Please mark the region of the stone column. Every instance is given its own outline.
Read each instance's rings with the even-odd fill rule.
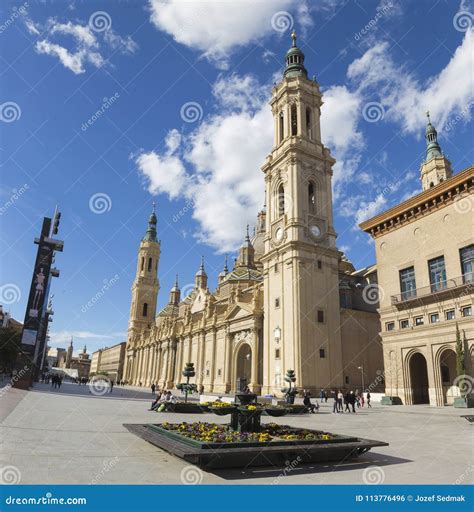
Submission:
[[[225,393],[229,393],[233,387],[234,383],[232,381],[232,336],[229,330],[226,326],[225,347],[225,365],[224,369],[225,373],[224,377],[225,389]]]
[[[259,331],[256,325],[251,331],[252,338],[252,349],[251,360],[252,364],[251,369],[251,382],[250,386],[253,393],[260,393],[261,387],[258,376],[259,356]]]
[[[216,352],[217,334],[217,330],[214,326],[212,334],[212,348],[211,352],[212,356],[210,372],[210,385],[209,392],[213,392],[214,390],[214,386],[216,367]]]

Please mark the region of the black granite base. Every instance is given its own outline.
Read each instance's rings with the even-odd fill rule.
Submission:
[[[342,461],[359,456],[374,447],[389,446],[384,442],[345,436],[336,436],[329,441],[313,440],[286,441],[281,440],[264,443],[202,443],[166,430],[155,424],[123,424],[127,430],[156,446],[188,462],[199,466],[206,470],[258,466],[273,466],[282,467],[290,461],[297,460],[301,463],[312,463]]]

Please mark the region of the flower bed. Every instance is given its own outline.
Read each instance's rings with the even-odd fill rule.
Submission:
[[[234,445],[257,444],[292,444],[304,442],[331,443],[331,442],[346,441],[346,437],[332,434],[328,432],[294,428],[286,425],[278,425],[273,423],[262,425],[261,432],[238,432],[231,429],[229,425],[225,425],[203,422],[198,422],[190,423],[184,422],[176,424],[166,422],[156,426],[172,434],[184,437],[195,442],[211,445],[218,444],[230,444]]]

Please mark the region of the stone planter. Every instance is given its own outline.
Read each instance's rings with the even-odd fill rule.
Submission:
[[[462,397],[456,397],[454,400],[454,404],[453,404],[455,408],[474,408],[474,396],[473,394]]]
[[[396,396],[383,396],[380,401],[381,405],[403,405],[402,401],[401,401],[400,397]]]

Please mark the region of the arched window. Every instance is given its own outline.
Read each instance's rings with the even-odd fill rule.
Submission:
[[[148,304],[146,303],[144,303],[143,306],[142,315],[143,317],[147,317],[148,308]]]
[[[143,256],[141,259],[141,271],[145,270],[144,269],[144,263],[145,261]]]
[[[294,103],[291,107],[291,135],[293,136],[297,135],[297,108],[295,104]]]
[[[313,138],[312,133],[311,116],[311,112],[310,108],[306,108],[306,130],[307,136],[311,139]]]
[[[278,189],[277,202],[277,206],[278,216],[280,216],[284,215],[285,211],[285,202],[284,189],[283,184],[280,184],[279,188]]]
[[[152,260],[151,256],[148,260],[148,271],[151,271],[152,269]]]
[[[311,181],[308,186],[308,206],[309,212],[314,213],[316,205],[315,192],[314,184]]]
[[[279,117],[279,142],[282,142],[284,137],[284,119],[283,112],[280,112]]]

